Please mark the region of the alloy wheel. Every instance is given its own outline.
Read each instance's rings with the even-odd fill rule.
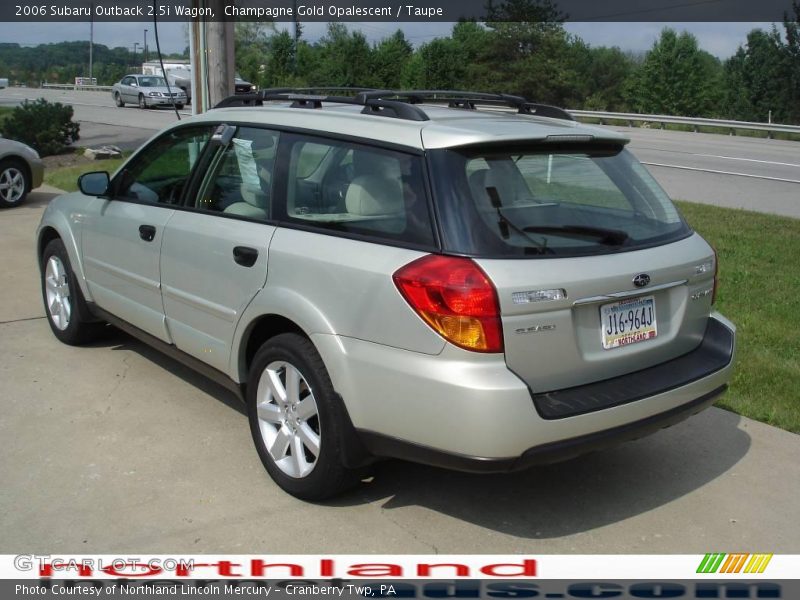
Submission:
[[[45,278],[47,305],[51,320],[57,329],[64,331],[69,325],[72,308],[69,286],[65,267],[62,261],[56,256],[51,256],[48,260],[45,272]]]
[[[0,198],[6,202],[12,204],[21,201],[25,194],[26,185],[25,181],[25,177],[21,170],[12,166],[7,168],[0,173]]]
[[[257,410],[259,429],[267,451],[277,467],[288,476],[295,478],[304,478],[312,472],[319,456],[321,444],[321,430],[317,404],[313,392],[306,379],[296,367],[285,361],[275,361],[268,365],[260,378],[257,393]]]

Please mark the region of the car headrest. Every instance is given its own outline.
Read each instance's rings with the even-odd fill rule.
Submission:
[[[354,178],[348,187],[345,200],[347,211],[352,214],[364,216],[393,215],[404,213],[403,189],[400,180],[376,175],[365,175]]]

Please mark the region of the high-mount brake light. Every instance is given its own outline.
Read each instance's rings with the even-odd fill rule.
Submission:
[[[462,348],[473,351],[488,353],[498,353],[503,351],[503,337],[498,298],[494,286],[486,275],[474,261],[467,258],[436,255],[427,255],[404,266],[393,275],[393,279],[401,294],[420,317],[445,339]]]

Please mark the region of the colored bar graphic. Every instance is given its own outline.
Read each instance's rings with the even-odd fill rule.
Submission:
[[[758,554],[736,553],[730,554],[720,553],[705,554],[695,572],[708,574],[721,573],[729,574],[734,573],[741,573],[744,568],[744,573],[763,573],[774,555],[772,554]]]

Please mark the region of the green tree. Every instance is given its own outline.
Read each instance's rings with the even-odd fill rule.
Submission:
[[[757,121],[767,121],[771,112],[774,121],[783,122],[791,122],[791,85],[787,85],[791,80],[791,73],[786,64],[787,57],[778,31],[774,28],[769,32],[757,29],[748,33],[746,45],[738,49],[735,55],[726,62],[724,79],[725,97],[729,116],[738,120]]]
[[[421,78],[418,82],[419,87],[431,89],[441,89],[446,90],[459,89],[465,87],[466,64],[460,54],[458,44],[450,38],[437,38],[422,46],[419,51],[422,61]]]
[[[373,84],[380,88],[391,89],[396,89],[402,86],[402,82],[407,63],[409,62],[413,53],[413,48],[406,38],[402,31],[398,29],[394,34],[382,40],[373,49]]]
[[[265,76],[265,85],[269,87],[276,87],[293,86],[297,84],[295,76],[295,55],[294,40],[291,34],[287,30],[283,30],[269,39],[269,50],[267,60],[267,66]]]
[[[336,22],[332,22],[328,24],[326,35],[316,44],[314,55],[316,62],[309,78],[312,85],[325,86],[370,86],[375,79],[371,71],[372,57],[372,50],[364,34],[359,31],[350,32],[344,24]]]
[[[261,86],[265,85],[266,62],[270,43],[269,34],[275,32],[275,25],[271,22],[237,22],[234,29],[235,63],[237,72],[246,80]]]
[[[697,39],[688,32],[676,33],[673,29],[665,28],[646,56],[631,87],[632,95],[630,99],[632,106],[641,112],[648,113],[690,116],[702,116],[711,115],[718,111],[720,68],[719,61],[707,53],[699,49]]]
[[[602,47],[592,48],[577,39],[572,46],[574,68],[578,72],[579,96],[576,100],[575,109],[580,107],[590,110],[600,110],[618,112],[623,112],[630,109],[625,85],[639,67],[634,57],[617,47]]]

